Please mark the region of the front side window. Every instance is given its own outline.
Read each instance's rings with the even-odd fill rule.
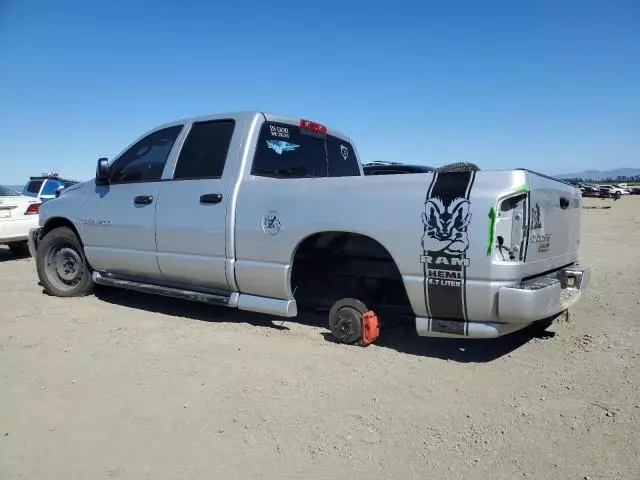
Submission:
[[[177,125],[156,131],[142,139],[119,157],[113,164],[110,175],[111,183],[147,182],[160,180],[169,154],[183,126]]]
[[[225,164],[235,125],[234,120],[218,120],[216,121],[200,122],[193,124],[181,150],[177,163],[173,178],[178,179],[221,178]]]

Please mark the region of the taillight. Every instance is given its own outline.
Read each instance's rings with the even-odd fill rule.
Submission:
[[[497,210],[491,209],[489,214],[490,222],[489,230],[492,235],[488,240],[488,254],[494,250],[494,241],[496,241],[497,253],[499,259],[505,261],[525,261],[527,241],[529,217],[528,209],[529,193],[522,193],[518,191],[511,194],[511,196],[504,197],[498,201]]]
[[[322,134],[326,134],[327,132],[327,127],[318,123],[307,120],[301,119],[300,122],[300,127],[306,129]]]
[[[25,215],[34,215],[39,213],[40,203],[33,203],[31,204],[30,204],[24,214]]]

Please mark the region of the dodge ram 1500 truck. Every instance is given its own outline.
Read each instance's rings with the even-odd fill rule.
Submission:
[[[577,264],[581,222],[581,191],[566,183],[523,169],[504,171],[441,171],[365,176],[351,138],[315,122],[256,112],[240,112],[187,119],[160,126],[137,139],[112,161],[98,159],[95,179],[69,187],[40,208],[39,227],[30,233],[30,250],[36,261],[38,275],[48,294],[64,297],[87,295],[96,283],[287,317],[308,309],[329,311],[329,325],[336,340],[347,343],[366,343],[376,337],[377,324],[365,322],[386,311],[412,320],[419,336],[496,337],[552,317],[568,308],[587,286],[590,270]]]

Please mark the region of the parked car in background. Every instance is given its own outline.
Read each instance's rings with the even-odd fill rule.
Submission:
[[[627,195],[631,192],[629,190],[618,187],[613,185],[607,184],[603,184],[599,186],[601,191],[605,192],[608,196],[614,197],[617,196]]]
[[[426,173],[433,172],[436,168],[422,165],[408,164],[393,162],[374,161],[369,163],[363,164],[363,171],[364,175],[382,175],[415,173]]]
[[[594,186],[587,185],[580,187],[580,188],[582,195],[582,197],[592,197],[596,198],[601,196],[601,192],[599,188],[598,188]]]
[[[0,245],[8,245],[11,252],[17,255],[26,255],[29,253],[27,240],[30,229],[38,226],[38,216],[40,204],[38,200],[25,196],[6,186],[0,184]]]
[[[30,181],[25,186],[22,193],[26,196],[37,198],[42,202],[45,202],[56,197],[63,189],[75,184],[79,182],[73,180],[65,179],[59,177],[55,174],[40,176],[30,177]]]

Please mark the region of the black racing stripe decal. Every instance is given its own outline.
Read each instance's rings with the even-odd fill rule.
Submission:
[[[465,320],[468,319],[466,309],[466,268],[470,263],[466,255],[469,245],[467,230],[471,218],[469,198],[475,177],[475,172],[443,172],[436,175],[428,188],[423,215],[424,232],[422,239],[423,254],[421,258],[424,268],[425,301],[429,317],[433,319],[431,331],[466,335]]]
[[[428,317],[432,317],[431,316],[428,293],[427,292],[427,282],[428,276],[427,263],[421,259],[423,266],[423,276],[424,274],[423,286],[425,302],[425,307]],[[428,188],[425,200],[425,205],[429,198],[434,185],[438,177],[438,173],[434,173],[434,174]],[[427,223],[423,222],[424,230],[423,235],[423,239],[426,235]]]
[[[532,212],[531,205],[531,200],[530,195],[527,199],[527,210],[528,214],[526,220],[526,233],[524,237],[524,247],[523,262],[526,263],[528,250],[529,238],[531,223]]]
[[[465,335],[468,335],[468,317],[466,296],[467,290],[467,286],[466,282],[467,278],[467,263],[463,267],[463,278],[464,280],[462,286],[462,299],[464,319],[466,323]],[[475,171],[471,173],[471,177],[464,197],[468,200],[470,199],[470,193],[472,189],[475,179],[476,173]]]

